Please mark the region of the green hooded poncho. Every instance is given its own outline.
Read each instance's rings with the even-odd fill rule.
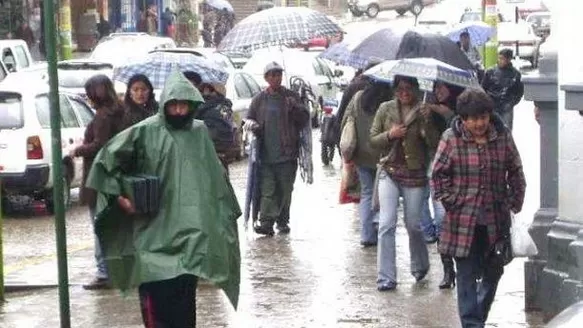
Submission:
[[[159,114],[151,117],[118,134],[97,154],[86,185],[98,191],[96,233],[101,243],[108,267],[110,278],[114,286],[124,291],[138,286],[142,283],[170,279],[185,274],[192,274],[207,280],[222,288],[236,309],[238,300],[240,277],[240,256],[237,225],[236,220],[241,214],[235,194],[215,151],[204,122],[194,120],[191,128],[177,130],[170,127],[165,120],[164,109],[167,103],[172,100],[191,101],[193,111],[203,102],[201,95],[180,72],[176,71],[168,79],[162,94]],[[157,176],[161,179],[160,195],[160,210],[155,217],[128,216],[117,206],[117,196],[122,195],[123,177],[127,175],[144,174]]]

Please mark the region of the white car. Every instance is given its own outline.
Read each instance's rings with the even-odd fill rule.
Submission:
[[[3,171],[2,195],[25,195],[44,200],[48,211],[53,213],[54,209],[53,195],[52,160],[50,117],[49,85],[45,81],[28,79],[17,73],[13,73],[0,84],[0,165]],[[63,193],[66,206],[70,203],[70,189],[80,187],[82,182],[82,159],[69,157],[70,150],[82,144],[85,128],[93,118],[94,113],[83,100],[76,95],[62,92],[58,95],[61,114],[61,147],[63,156],[61,161],[64,174],[62,178],[64,186]]]
[[[535,33],[531,25],[525,22],[513,23],[507,22],[497,24],[497,29],[499,46],[498,50],[507,49],[511,49],[517,57],[527,60],[533,63],[536,55],[536,51],[541,40]],[[518,54],[516,51],[516,46],[518,42]]]
[[[152,36],[142,33],[123,33],[112,36],[108,36],[102,39],[91,53],[89,57],[92,61],[110,63],[116,66],[146,55],[153,50],[160,49],[177,48],[173,38]]]
[[[297,49],[275,47],[256,50],[242,70],[254,76],[262,87],[267,87],[267,83],[264,78],[264,69],[267,64],[273,61],[277,62],[285,69],[282,84],[290,89],[290,78],[295,77],[302,78],[311,87],[316,99],[317,103],[311,108],[312,124],[315,128],[319,123],[320,119],[320,109],[327,103],[336,103],[338,93],[340,92],[339,79],[344,73],[340,70],[333,70],[331,62],[317,57],[318,52],[305,51]]]
[[[99,62],[89,59],[75,59],[62,61],[57,63],[59,90],[65,91],[71,93],[76,94],[84,98],[86,97],[84,85],[92,77],[96,75],[102,74],[112,78],[113,74],[113,64],[104,62]]]

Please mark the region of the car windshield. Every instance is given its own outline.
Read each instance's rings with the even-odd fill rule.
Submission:
[[[531,39],[535,37],[531,28],[528,24],[505,23],[503,24],[499,24],[497,28],[498,30],[498,40],[508,40],[513,41],[518,40]]]
[[[23,125],[23,117],[21,95],[14,93],[6,93],[2,92],[0,95],[0,129],[8,129],[21,128]]]

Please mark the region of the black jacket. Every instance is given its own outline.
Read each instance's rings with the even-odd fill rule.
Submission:
[[[495,104],[495,111],[501,113],[507,112],[513,109],[513,107],[519,103],[524,93],[524,86],[521,80],[521,73],[511,65],[504,68],[495,67],[487,70],[482,81],[482,86],[485,92],[491,96]]]

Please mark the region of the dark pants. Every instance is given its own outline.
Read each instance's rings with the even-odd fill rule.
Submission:
[[[285,225],[289,224],[290,216],[289,214],[290,210],[293,188],[295,180],[297,168],[297,163],[295,160],[281,163],[272,164],[262,163],[260,170],[261,191],[260,218],[260,222],[262,226],[267,226],[272,227],[275,222],[279,225]]]
[[[494,299],[498,283],[503,273],[503,267],[493,267],[487,264],[487,255],[489,247],[487,228],[484,226],[476,226],[473,242],[468,257],[462,258],[456,258],[457,277],[458,310],[463,328],[484,328],[492,303]]]
[[[191,328],[196,327],[196,297],[197,277],[193,275],[180,275],[182,276],[167,280],[144,283],[139,286],[139,294],[143,321],[146,328]]]

